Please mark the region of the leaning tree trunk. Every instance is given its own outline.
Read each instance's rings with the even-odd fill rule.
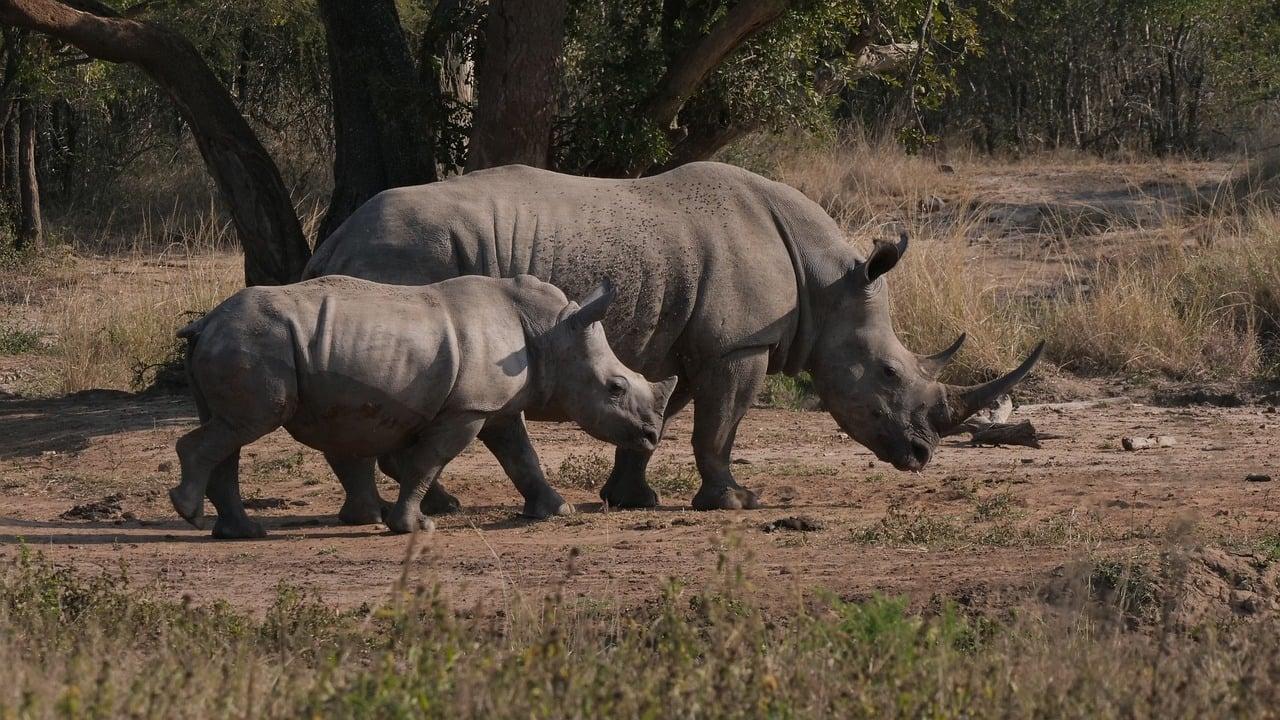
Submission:
[[[245,278],[247,284],[283,284],[297,279],[311,254],[290,198],[277,167],[232,101],[230,95],[195,48],[185,37],[159,24],[123,18],[114,9],[94,0],[0,0],[0,23],[32,29],[71,44],[93,58],[138,66],[168,94],[182,117],[190,127],[206,165],[228,207],[245,252]]]
[[[336,149],[333,194],[316,242],[320,243],[358,207],[375,194],[389,188],[435,181],[436,176],[427,90],[419,83],[411,54],[393,0],[366,0],[358,4],[349,0],[319,0],[320,15],[325,25],[331,75]]]
[[[16,239],[18,248],[37,247],[43,246],[43,225],[40,204],[40,197],[36,163],[36,114],[34,104],[29,98],[19,100],[18,115],[18,176],[19,196],[18,219]]]
[[[474,117],[466,167],[468,171],[508,164],[519,163],[537,167],[549,167],[552,133],[564,46],[565,0],[491,0],[484,28],[483,50],[476,67],[476,88],[478,103]]]

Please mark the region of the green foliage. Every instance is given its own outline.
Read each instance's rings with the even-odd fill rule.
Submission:
[[[15,355],[31,353],[39,350],[44,332],[13,327],[6,325],[0,325],[0,355]]]
[[[1164,152],[1203,148],[1240,129],[1260,102],[1273,100],[1280,89],[1280,11],[1268,0],[1016,0],[1007,12],[982,12],[978,17],[981,41],[987,52],[959,66],[957,81],[965,89],[934,114],[934,126],[954,129],[975,127],[978,140],[989,149],[1007,146],[1030,148],[1067,145],[1100,151],[1126,147]]]
[[[560,166],[574,172],[616,167],[660,165],[672,158],[673,147],[688,135],[691,141],[724,133],[730,138],[745,130],[813,129],[828,125],[845,98],[841,95],[869,77],[859,61],[863,45],[918,38],[927,15],[930,21],[924,49],[914,60],[909,95],[917,102],[935,105],[951,86],[948,74],[934,60],[941,48],[953,62],[977,50],[979,39],[974,3],[955,0],[898,0],[875,4],[828,0],[808,0],[792,4],[779,20],[756,35],[726,59],[687,102],[677,118],[682,131],[668,134],[637,113],[667,70],[680,60],[680,52],[709,30],[733,3],[722,0],[707,0],[683,3],[637,0],[603,4],[578,1],[570,3],[566,61],[566,88],[557,146]],[[676,11],[664,17],[664,6]]]

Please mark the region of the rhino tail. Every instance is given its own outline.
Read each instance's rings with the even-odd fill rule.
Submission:
[[[186,325],[177,332],[177,337],[182,338],[188,341],[184,350],[184,367],[191,392],[197,408],[198,417],[202,423],[207,422],[212,416],[208,403],[201,389],[193,368],[192,360],[197,344],[199,336],[203,329],[208,316],[206,315]]]
[[[177,331],[176,336],[179,338],[193,340],[199,336],[207,322],[209,316],[206,314],[189,323]]]

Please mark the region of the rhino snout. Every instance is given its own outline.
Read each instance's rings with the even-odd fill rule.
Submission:
[[[893,463],[898,469],[916,472],[923,470],[931,459],[933,450],[932,446],[922,440],[914,439],[909,442],[910,448],[909,452],[903,454],[902,461]]]

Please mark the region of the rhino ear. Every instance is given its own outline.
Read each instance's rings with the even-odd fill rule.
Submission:
[[[603,320],[608,308],[616,294],[616,289],[611,280],[606,277],[586,296],[579,301],[579,309],[572,313],[569,319],[578,329],[585,328],[592,324]]]
[[[908,237],[906,233],[902,232],[897,243],[893,243],[877,239],[871,254],[861,266],[864,282],[869,284],[892,269],[906,252],[908,244]]]

